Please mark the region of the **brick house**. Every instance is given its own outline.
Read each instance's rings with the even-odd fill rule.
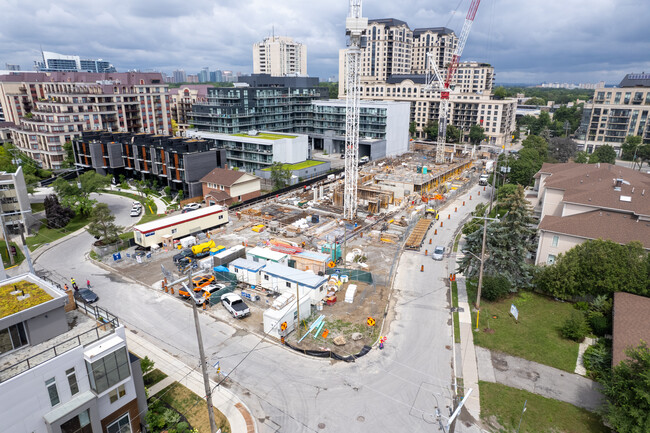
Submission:
[[[241,202],[260,196],[261,181],[259,177],[253,175],[242,171],[231,170],[222,168],[215,168],[201,179],[203,195],[206,204],[211,205],[229,205],[235,202]]]

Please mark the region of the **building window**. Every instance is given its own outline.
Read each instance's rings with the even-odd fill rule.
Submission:
[[[267,282],[269,280],[269,276],[268,275],[264,275],[264,278]]]
[[[547,265],[553,265],[555,262],[556,256],[551,254],[549,254],[547,258]]]
[[[291,288],[291,283],[289,282],[284,283],[286,284],[286,287]]]
[[[62,424],[61,425],[61,433],[91,433],[93,432],[91,423],[90,422],[89,412],[90,411],[86,410],[78,415]]]
[[[23,323],[22,322],[4,329],[0,330],[0,354],[13,350],[28,344],[28,342]]]
[[[552,239],[552,247],[556,247],[558,246],[559,236],[555,235]]]
[[[70,388],[71,394],[74,395],[79,392],[79,389],[74,368],[73,368],[66,370],[66,376],[67,374],[68,381]]]
[[[123,347],[107,355],[91,364],[86,361],[86,366],[88,371],[91,388],[96,394],[100,394],[122,381],[130,376],[130,371],[128,363],[128,358],[125,347]]]
[[[55,406],[59,404],[60,400],[56,386],[56,383],[55,378],[50,378],[52,379],[49,379],[45,382],[49,397],[50,398],[51,406]]]
[[[109,399],[111,404],[113,403],[126,394],[124,385],[120,385],[119,387],[109,392]]]
[[[177,229],[175,228],[171,230],[171,234],[175,234],[177,231]]]
[[[128,413],[124,415],[124,416],[108,426],[107,429],[107,433],[131,433],[132,431],[130,426],[130,422]]]

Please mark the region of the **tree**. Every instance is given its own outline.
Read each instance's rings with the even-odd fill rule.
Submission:
[[[563,163],[565,163],[576,154],[577,150],[577,143],[570,138],[562,137],[553,137],[550,141],[548,147],[549,153],[549,157],[554,159],[556,161]]]
[[[644,145],[639,147],[637,151],[637,157],[639,160],[639,172],[644,162],[649,163],[650,161],[650,144],[646,144]]]
[[[524,102],[524,105],[533,105],[537,106],[546,105],[546,101],[543,99],[539,97],[534,97],[530,98]]]
[[[555,122],[559,124],[559,130],[557,136],[562,135],[567,136],[571,134],[579,127],[582,116],[583,108],[584,104],[576,105],[574,104],[571,108],[564,105],[560,106],[554,113],[553,118]]]
[[[438,135],[438,121],[436,120],[429,120],[423,129],[423,131],[426,135],[428,139],[432,140],[436,140]]]
[[[80,188],[75,181],[69,182],[60,177],[52,184],[54,189],[63,205],[68,207],[79,213],[89,215],[96,201],[89,198],[90,194],[99,192],[109,186],[111,182],[111,175],[103,176],[98,174],[94,171],[89,171],[79,176],[79,180]]]
[[[478,145],[486,138],[484,129],[482,126],[478,125],[473,125],[470,129],[469,136],[470,142],[474,145]]]
[[[177,122],[173,119],[171,121],[171,127],[172,135],[175,136],[176,136],[179,129]]]
[[[68,167],[74,167],[75,163],[73,145],[71,141],[66,141],[63,146],[63,150],[66,152],[64,159],[64,165]]]
[[[498,87],[494,89],[493,94],[494,98],[497,99],[503,99],[507,97],[508,95],[507,91],[506,90],[503,86],[498,86]]]
[[[534,175],[540,170],[543,164],[547,160],[548,148],[547,141],[537,135],[529,135],[522,143],[523,149],[519,151],[516,159],[509,163],[511,170],[509,176],[509,180],[520,185],[526,186],[530,185]]]
[[[104,245],[109,245],[119,241],[119,235],[124,228],[114,225],[115,217],[111,212],[107,204],[105,203],[98,203],[93,209],[91,213],[90,220],[87,230],[90,234],[99,239],[98,242]]]
[[[447,126],[446,135],[446,141],[449,143],[458,143],[460,140],[460,136],[461,132],[459,128],[458,128],[453,125],[449,125]]]
[[[271,175],[271,179],[273,183],[273,191],[281,189],[289,185],[292,176],[292,172],[287,167],[286,169],[284,164],[280,162],[275,162],[270,166]]]
[[[574,162],[577,163],[584,164],[588,163],[589,157],[588,153],[585,151],[579,151],[581,152],[577,152],[574,158]]]
[[[59,229],[65,227],[74,216],[74,212],[69,208],[61,206],[56,195],[50,194],[44,198],[44,204],[46,219],[46,224],[48,228],[55,229]]]
[[[636,154],[636,152],[639,146],[642,145],[642,136],[627,136],[624,142],[621,147],[622,153],[621,157],[623,160],[632,161]]]
[[[417,126],[416,122],[411,122],[409,125],[409,133],[411,137],[414,137],[416,135],[417,131]]]
[[[531,134],[534,135],[539,135],[546,129],[550,129],[552,122],[549,113],[546,111],[542,111],[538,117],[534,121],[530,126]]]
[[[650,382],[650,349],[644,341],[637,348],[625,350],[628,358],[612,369],[611,376],[603,381],[603,391],[608,400],[604,410],[604,417],[608,424],[616,431],[620,433],[642,433],[650,431]]]
[[[533,266],[526,262],[527,253],[534,251],[536,244],[534,240],[536,231],[535,232],[530,206],[525,197],[523,187],[518,186],[516,191],[504,199],[502,204],[507,213],[498,221],[489,223],[487,227],[486,244],[486,253],[484,257],[484,274],[494,276],[499,275],[507,278],[515,289],[529,287],[533,276]],[[468,235],[464,251],[467,253],[458,266],[458,270],[469,278],[477,277],[480,261],[476,258],[481,254],[483,230],[477,230]]]
[[[328,89],[328,95],[329,99],[337,99],[338,97],[339,87],[338,82],[321,82],[317,85],[320,87],[324,87]]]
[[[593,152],[589,158],[589,163],[606,163],[615,164],[616,160],[616,152],[612,146],[608,145],[603,145],[597,147],[595,151]]]
[[[537,275],[536,280],[537,287],[550,295],[558,298],[570,300],[576,297],[605,295],[610,298],[616,290],[645,296],[649,294],[649,257],[638,240],[625,245],[620,245],[610,240],[598,240],[589,240],[557,256],[554,264],[543,267]]]

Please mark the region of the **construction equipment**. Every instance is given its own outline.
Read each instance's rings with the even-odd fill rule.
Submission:
[[[200,244],[195,245],[191,247],[191,251],[197,259],[198,258],[203,257],[209,255],[211,249],[215,247],[215,243],[212,239],[208,241]]]
[[[349,47],[346,51],[345,59],[346,63],[346,125],[345,148],[345,173],[344,196],[344,212],[343,217],[352,222],[356,216],[357,206],[357,191],[359,155],[359,127],[360,105],[360,74],[361,42],[362,36],[365,32],[368,25],[368,18],[362,18],[362,0],[349,0],[349,13],[346,19],[346,33],[349,37]]]
[[[417,223],[404,245],[406,249],[416,250],[420,249],[428,231],[433,221],[432,219],[422,218]]]
[[[452,60],[446,70],[446,77],[444,81],[432,57],[432,53],[427,53],[427,61],[428,65],[427,69],[425,90],[440,92],[439,120],[438,125],[438,133],[436,149],[436,164],[441,164],[445,162],[444,152],[445,153],[446,134],[449,110],[449,97],[452,90],[451,83],[470,32],[480,1],[481,0],[472,0],[459,38],[457,47],[452,57]],[[455,145],[452,155],[452,160],[455,152]]]

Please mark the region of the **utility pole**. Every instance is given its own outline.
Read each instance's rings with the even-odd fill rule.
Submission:
[[[201,332],[198,315],[198,310],[196,305],[195,294],[192,279],[192,269],[190,265],[188,276],[189,287],[187,292],[191,294],[191,300],[193,308],[193,313],[197,337],[202,371],[206,397],[211,433],[217,433],[217,429],[214,417],[212,398],[212,392],[209,379]]]
[[[492,205],[494,197],[494,189],[496,170],[496,163],[493,168],[491,195],[489,207],[487,214],[484,219],[483,233],[481,254],[479,272],[479,276],[477,292],[477,297],[476,304],[477,312],[476,327],[475,331],[479,331],[479,322],[478,322],[480,310],[480,304],[482,284],[483,279],[484,261],[484,257],[486,245],[486,240],[487,220],[490,215],[492,209]]]

